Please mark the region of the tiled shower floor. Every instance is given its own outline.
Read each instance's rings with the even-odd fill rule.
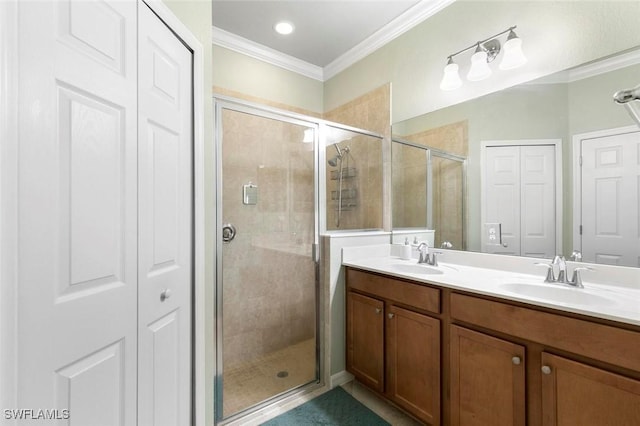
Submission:
[[[225,366],[223,378],[223,408],[225,418],[267,399],[290,389],[314,380],[316,372],[315,353],[315,339],[309,339],[283,349],[265,355],[253,360],[230,366]],[[287,377],[277,377],[280,372],[287,372]]]

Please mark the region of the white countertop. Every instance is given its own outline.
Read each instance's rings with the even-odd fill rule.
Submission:
[[[640,325],[640,286],[596,283],[589,281],[588,272],[583,274],[583,289],[552,283],[544,283],[546,269],[540,267],[524,268],[526,273],[513,272],[514,266],[506,264],[513,261],[533,265],[533,260],[524,258],[509,259],[505,256],[499,256],[495,260],[492,255],[475,253],[462,256],[481,256],[491,268],[472,266],[458,262],[454,263],[447,260],[456,258],[455,254],[444,256],[438,267],[418,265],[416,259],[404,260],[394,254],[399,253],[393,245],[381,246],[355,247],[343,249],[343,265],[443,287],[516,301],[538,306],[636,325]],[[525,291],[536,295],[531,295],[514,292],[513,287],[532,291]],[[506,270],[496,269],[494,265],[504,263]],[[574,268],[568,267],[569,273]],[[533,275],[532,270],[539,272]]]

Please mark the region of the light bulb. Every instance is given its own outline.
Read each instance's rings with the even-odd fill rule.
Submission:
[[[287,35],[291,34],[294,30],[295,28],[293,24],[289,22],[285,21],[280,21],[274,25],[274,30],[278,33],[282,35]]]
[[[522,40],[516,36],[515,32],[511,30],[503,47],[504,49],[504,55],[499,67],[500,69],[505,70],[513,69],[523,65],[528,61],[522,51]]]
[[[489,77],[493,73],[487,62],[487,53],[481,49],[478,44],[476,51],[471,58],[471,67],[467,75],[467,79],[470,81],[477,81],[485,79]]]
[[[440,89],[446,91],[454,90],[462,86],[462,81],[459,75],[459,66],[453,62],[450,57],[448,62],[444,69],[444,74],[442,80],[440,84]]]

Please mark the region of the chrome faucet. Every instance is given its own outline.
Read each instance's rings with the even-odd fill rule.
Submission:
[[[565,258],[561,255],[556,255],[551,263],[536,263],[536,265],[543,266],[548,268],[546,277],[544,281],[546,283],[557,283],[570,285],[579,288],[584,288],[581,276],[580,271],[585,270],[593,270],[593,268],[587,267],[575,267],[571,279],[567,279],[567,267]],[[555,275],[555,269],[556,265],[558,270],[558,276]]]
[[[435,252],[429,253],[429,246],[427,242],[423,242],[418,245],[419,257],[418,264],[427,264],[433,266],[438,266],[437,256],[441,252]]]
[[[567,269],[565,257],[561,255],[556,255],[552,261],[552,265],[557,265],[558,269],[558,274],[555,282],[566,283],[566,271]]]

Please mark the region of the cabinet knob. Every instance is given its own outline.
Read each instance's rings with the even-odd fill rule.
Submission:
[[[395,316],[394,315],[393,313],[389,313],[388,316],[389,319],[391,319]]]
[[[382,312],[381,308],[375,308],[375,310],[376,314],[380,314]]]
[[[521,358],[517,356],[513,356],[515,357],[512,357],[512,363],[515,365],[520,365],[521,363]]]
[[[551,374],[551,370],[552,371],[550,366],[545,365],[543,366],[542,366],[541,370],[543,374],[547,375]]]

